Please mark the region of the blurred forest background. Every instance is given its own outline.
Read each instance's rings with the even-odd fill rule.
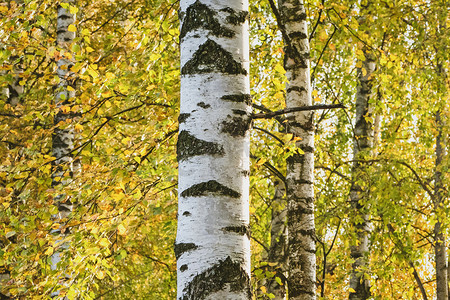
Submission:
[[[176,294],[176,266],[173,248],[176,231],[177,195],[177,167],[176,150],[179,104],[179,23],[177,13],[179,2],[160,0],[109,0],[65,2],[42,0],[19,0],[0,3],[0,289],[4,299],[46,299],[56,291],[72,299],[174,299]],[[357,240],[350,190],[355,181],[361,188],[362,201],[369,224],[369,254],[363,271],[374,299],[415,299],[436,297],[435,248],[448,242],[449,161],[446,149],[449,135],[449,2],[445,0],[339,1],[312,0],[306,2],[311,48],[311,78],[314,104],[344,104],[344,109],[319,110],[315,114],[315,182],[317,266],[317,294],[320,299],[348,299],[352,261],[350,250]],[[254,120],[251,132],[251,171],[250,180],[252,249],[252,287],[255,300],[274,298],[266,283],[277,275],[271,253],[272,216],[284,209],[283,186],[287,158],[295,147],[295,140],[283,130],[283,118]],[[250,1],[251,90],[254,113],[284,109],[285,85],[282,37],[268,0]],[[357,159],[363,165],[358,174],[352,174],[355,104],[359,73],[368,72],[363,66],[368,54],[377,67],[371,75],[370,111],[364,116],[374,129],[372,148]],[[52,137],[56,132],[72,132],[74,140],[69,163],[77,167],[57,178],[54,172],[56,159],[52,151]],[[77,18],[67,29],[75,36],[66,44],[57,43],[57,16],[59,5]],[[66,70],[74,80],[66,87],[69,99],[57,95],[63,80],[56,70]],[[71,211],[58,218],[58,201],[65,202]],[[57,268],[52,267],[51,258],[61,256]],[[57,67],[62,58],[71,63]],[[58,168],[68,170],[68,166],[60,162]]]

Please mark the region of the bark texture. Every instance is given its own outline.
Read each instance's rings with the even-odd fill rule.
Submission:
[[[444,189],[442,179],[442,165],[445,152],[443,133],[443,128],[444,126],[441,117],[441,113],[439,110],[436,114],[436,125],[438,129],[438,134],[436,139],[435,156],[436,154],[435,169],[434,206],[435,213],[437,216],[437,221],[434,227],[435,245],[434,243],[435,256],[436,284],[437,300],[448,300],[448,276],[447,272],[448,266],[447,267],[446,243],[444,234],[442,230],[442,222],[444,221],[438,216],[442,216],[441,210],[444,209],[444,202],[443,193]]]
[[[355,300],[366,299],[370,296],[370,283],[365,274],[364,269],[366,265],[369,248],[369,229],[367,207],[367,192],[364,188],[358,181],[364,171],[365,165],[361,162],[365,155],[369,154],[373,144],[374,131],[373,126],[370,120],[371,114],[370,100],[372,92],[372,83],[371,76],[375,69],[376,65],[374,59],[365,49],[364,51],[366,59],[362,63],[362,68],[358,69],[359,82],[356,97],[356,105],[355,122],[353,144],[353,156],[355,161],[353,165],[352,174],[352,184],[350,194],[350,199],[354,213],[352,222],[356,232],[357,237],[356,244],[351,247],[351,256],[353,260],[352,269],[350,280],[350,287],[355,292],[350,292],[349,299]]]
[[[180,4],[181,92],[180,122],[177,149],[179,168],[179,183],[178,224],[175,251],[177,262],[177,299],[187,300],[202,299],[221,299],[246,300],[251,299],[250,278],[249,199],[249,131],[251,120],[251,103],[249,83],[248,22],[248,1],[229,0],[225,1],[205,0],[201,1],[183,0]]]
[[[268,262],[275,264],[276,275],[267,281],[267,291],[275,296],[274,300],[286,300],[287,272],[287,244],[288,240],[287,223],[287,211],[285,194],[286,194],[284,183],[278,180],[276,180],[275,193],[272,203],[271,236],[271,242],[268,257]],[[276,281],[276,277],[280,278],[282,285]]]
[[[286,186],[288,206],[288,228],[289,236],[288,241],[289,264],[288,291],[289,299],[294,300],[300,299],[305,300],[316,299],[316,256],[314,212],[314,190],[313,186],[314,174],[314,137],[313,114],[312,110],[293,114],[288,119],[287,127],[289,132],[300,138],[295,145],[300,149],[291,155],[287,160]],[[293,0],[282,0],[278,2],[281,21],[291,42],[286,41],[284,66],[288,83],[286,87],[286,108],[308,106],[312,105],[311,95],[309,58],[310,54],[306,18],[306,13],[303,1]]]
[[[74,133],[72,127],[68,124],[73,117],[73,114],[67,111],[75,97],[75,84],[76,76],[69,70],[73,64],[73,59],[70,50],[71,45],[75,37],[75,33],[68,30],[69,25],[74,24],[75,20],[75,15],[58,5],[57,14],[57,45],[60,51],[61,57],[57,62],[57,74],[59,78],[59,82],[55,97],[55,106],[57,110],[54,120],[55,128],[52,138],[52,153],[55,158],[53,165],[52,182],[52,186],[64,185],[68,184],[70,179],[73,175],[73,161],[72,152],[74,149]],[[71,211],[73,207],[71,201],[67,200],[65,194],[58,193],[53,197],[58,206],[58,213],[55,217],[55,222],[60,224],[60,227]],[[55,252],[51,258],[51,267],[53,271],[58,268],[57,264],[61,261],[61,249],[67,248],[68,244],[63,242],[64,234],[59,228],[52,231],[55,238]],[[51,296],[54,297],[58,296],[59,291],[54,291]],[[64,1],[73,5],[75,1]],[[69,277],[66,273],[64,276]]]

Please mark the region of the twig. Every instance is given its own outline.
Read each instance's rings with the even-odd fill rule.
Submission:
[[[342,104],[333,104],[329,105],[323,104],[318,104],[320,105],[315,105],[299,107],[288,108],[272,112],[262,113],[253,114],[251,119],[268,119],[277,116],[290,113],[302,111],[309,111],[325,109],[342,108],[347,108]]]

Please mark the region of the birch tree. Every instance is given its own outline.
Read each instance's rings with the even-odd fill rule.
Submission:
[[[177,260],[177,299],[251,299],[250,278],[249,205],[249,135],[251,104],[249,87],[248,20],[248,1],[229,0],[220,2],[183,0],[180,4],[181,29],[180,34],[181,62],[181,100],[179,133],[177,147],[177,155],[179,164],[178,203],[178,225],[175,252]]]
[[[57,45],[60,49],[61,57],[57,62],[57,74],[59,81],[55,98],[55,104],[57,111],[54,118],[55,127],[52,138],[52,153],[55,158],[53,163],[54,169],[52,175],[52,186],[54,187],[67,185],[74,171],[73,164],[72,152],[74,148],[74,132],[70,125],[73,115],[70,109],[71,103],[75,97],[75,77],[70,69],[73,64],[73,59],[70,47],[75,37],[75,15],[71,13],[69,3],[73,5],[72,1],[60,4],[57,10]],[[65,233],[61,230],[62,224],[72,210],[72,205],[64,193],[57,191],[55,197],[58,207],[58,211],[55,222],[59,223],[59,227],[52,232],[56,237],[55,248],[57,249],[51,258],[51,269],[56,270],[61,259],[61,248],[68,247],[63,241]],[[51,295],[54,296],[58,295],[58,290]]]
[[[294,113],[288,117],[287,125],[289,133],[293,134],[298,150],[287,159],[287,170],[286,177],[288,209],[288,253],[289,260],[288,289],[289,299],[315,299],[316,265],[315,251],[314,194],[313,184],[314,176],[314,136],[313,115],[312,111]],[[286,44],[284,66],[288,83],[286,87],[286,108],[308,106],[312,105],[310,82],[309,51],[309,43],[307,31],[306,12],[303,1],[279,0],[280,22],[285,28],[283,36]]]

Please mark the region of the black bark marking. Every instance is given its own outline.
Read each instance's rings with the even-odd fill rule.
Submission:
[[[292,92],[293,91],[300,92],[298,93],[306,92],[306,91],[305,87],[293,86],[291,87],[290,87],[285,91],[288,93]]]
[[[187,211],[185,211],[184,213],[183,211],[183,216],[191,216],[191,213]]]
[[[246,235],[249,239],[250,237],[250,229],[249,225],[243,225],[239,226],[230,226],[224,227],[220,230],[222,230],[226,232],[231,232],[236,233],[243,236]]]
[[[193,243],[175,243],[174,246],[174,250],[177,261],[181,255],[185,253],[186,252],[194,250],[198,248],[198,246]]]
[[[239,103],[244,103],[248,105],[251,105],[251,100],[252,102],[251,95],[249,94],[234,94],[232,95],[225,95],[221,97],[222,100],[227,101]]]
[[[306,39],[307,37],[307,35],[303,32],[293,32],[289,34],[289,38],[294,39]]]
[[[299,22],[304,21],[308,18],[305,12],[298,13],[300,11],[305,9],[301,9],[300,5],[298,5],[291,7],[287,7],[283,5],[280,9],[280,14],[282,18],[283,24],[285,24],[289,22]]]
[[[194,156],[203,155],[224,155],[224,150],[221,145],[214,142],[210,142],[198,139],[186,131],[184,130],[179,133],[177,144],[177,157],[178,161],[180,161]]]
[[[209,108],[212,106],[209,104],[207,104],[203,102],[199,102],[198,104],[197,102],[197,106],[198,106],[205,109]]]
[[[245,11],[237,12],[231,8],[228,7],[220,10],[229,13],[230,15],[226,17],[226,21],[231,24],[236,25],[243,23],[246,21],[249,14],[247,11]]]
[[[183,272],[187,270],[188,268],[189,267],[185,264],[184,264],[180,267],[180,271]]]
[[[190,116],[192,114],[188,113],[180,113],[179,118],[178,116],[178,121],[180,124],[185,122]]]
[[[245,115],[249,115],[248,114],[247,112],[243,110],[233,109],[232,111],[233,113],[241,116]]]
[[[223,49],[220,45],[213,41],[208,39],[204,44],[200,45],[198,49],[190,60],[182,67],[181,72],[182,75],[187,75],[220,72],[220,73],[236,75],[240,74],[247,75],[247,71],[242,66],[242,64],[234,60],[231,53]]]
[[[186,15],[183,21],[182,27],[180,33],[180,39],[186,36],[188,32],[201,28],[208,30],[215,36],[229,37],[230,38],[234,36],[235,32],[231,30],[220,25],[219,21],[215,17],[217,13],[206,5],[201,3],[200,1],[196,1],[196,2],[188,7],[186,11]]]
[[[245,136],[250,127],[252,119],[249,116],[229,117],[232,120],[223,121],[222,124],[222,132],[230,134],[230,135],[235,137],[240,136]]]
[[[251,299],[250,278],[246,271],[242,267],[240,262],[233,262],[231,258],[227,257],[224,261],[221,260],[216,264],[210,268],[195,276],[192,280],[183,290],[183,296],[179,299],[184,300],[201,300],[205,299],[212,294],[227,289],[231,292],[243,292],[247,295],[247,299]]]
[[[196,184],[185,190],[181,194],[182,197],[196,197],[205,196],[211,193],[212,194],[227,196],[234,198],[238,198],[242,195],[238,192],[225,186],[214,180],[209,181]]]

